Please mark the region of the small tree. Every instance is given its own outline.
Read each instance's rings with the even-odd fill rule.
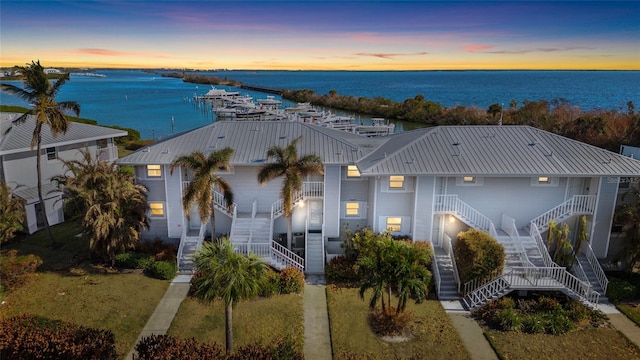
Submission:
[[[25,217],[25,212],[24,208],[25,202],[23,199],[12,195],[11,190],[5,183],[4,181],[0,180],[0,243],[4,243],[14,238],[16,232],[23,230],[23,224]]]
[[[457,236],[457,241],[454,247],[454,253],[460,277],[463,284],[474,279],[480,279],[487,280],[503,271],[506,256],[504,248],[499,242],[486,232],[475,229],[470,229],[464,232],[460,232]]]
[[[59,184],[69,196],[70,200],[80,202],[84,215],[82,221],[84,237],[89,240],[89,248],[104,261],[114,265],[116,254],[123,252],[136,246],[140,238],[140,231],[148,227],[147,209],[147,191],[145,187],[134,183],[133,175],[127,172],[120,171],[115,163],[110,164],[105,161],[94,159],[88,151],[82,151],[82,160],[63,161],[64,166],[69,170],[63,175],[54,177],[53,180]]]
[[[203,247],[194,255],[194,263],[198,274],[193,278],[194,294],[204,301],[210,303],[221,297],[225,304],[225,327],[226,351],[229,355],[233,349],[232,318],[233,307],[240,301],[258,296],[264,283],[267,272],[267,265],[254,254],[246,256],[234,252],[234,248],[227,238],[222,238],[215,241],[204,243]]]
[[[632,271],[640,262],[640,189],[634,189],[624,195],[623,200],[629,201],[624,203],[616,208],[615,217],[616,222],[622,224],[623,244],[623,248],[617,256],[622,261],[628,270]]]
[[[565,222],[560,228],[553,219],[549,224],[547,243],[550,251],[553,262],[561,266],[567,267],[572,265],[574,259],[572,246],[568,239],[569,239],[570,228]]]

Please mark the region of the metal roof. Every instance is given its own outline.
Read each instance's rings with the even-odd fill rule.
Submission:
[[[379,139],[372,139],[338,130],[297,122],[265,121],[220,121],[209,125],[153,143],[146,147],[124,157],[116,161],[122,165],[159,164],[170,164],[176,157],[198,151],[202,152],[206,155],[214,151],[229,147],[235,150],[231,160],[231,165],[259,165],[267,161],[266,156],[268,149],[274,145],[284,147],[297,137],[302,137],[298,144],[298,152],[300,156],[307,154],[317,154],[325,164],[353,164],[385,140]]]
[[[31,151],[31,142],[35,125],[35,119],[33,115],[30,115],[25,122],[14,124],[11,122],[23,114],[16,113],[10,113],[0,112],[0,155],[22,152],[27,151]],[[75,122],[71,122],[66,133],[53,137],[48,125],[43,126],[41,134],[42,138],[42,148],[57,146],[109,138],[127,136],[127,132],[125,131],[93,125]]]
[[[416,130],[387,137],[386,143],[356,163],[362,175],[415,175],[422,174],[486,176],[568,175],[575,176],[613,175],[622,176],[640,176],[640,161],[636,160],[593,146],[528,126],[442,126]]]
[[[13,194],[25,200],[29,204],[39,201],[38,190],[37,186],[33,187],[18,187],[13,190]],[[42,185],[42,191],[43,199],[48,199],[56,197],[61,195],[62,193],[57,186],[50,183],[46,183]]]

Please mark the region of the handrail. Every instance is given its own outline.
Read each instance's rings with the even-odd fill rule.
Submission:
[[[450,259],[451,259],[454,276],[457,286],[457,290],[459,294],[461,290],[461,283],[459,274],[455,257],[452,244],[452,239],[446,234],[444,234],[444,237],[443,241],[445,246],[445,250]]]
[[[539,230],[535,223],[531,222],[530,227],[530,235],[535,241],[540,253],[541,253],[542,259],[546,267],[552,267],[559,265],[555,264],[551,258],[547,248],[543,240]]]
[[[289,266],[295,267],[299,269],[300,271],[304,271],[304,259],[293,252],[289,250],[285,247],[272,240],[271,243],[271,255],[283,262]]]
[[[544,228],[553,220],[560,218],[567,215],[582,214],[593,214],[595,208],[596,196],[592,195],[574,195],[569,199],[531,220],[532,223],[535,223],[538,228]]]
[[[597,258],[590,245],[587,243],[582,245],[582,250],[584,253],[602,289],[604,294],[606,294],[608,283],[609,282]]]
[[[292,199],[294,205],[301,200],[312,197],[319,198],[323,196],[324,188],[324,182],[320,181],[307,181],[302,183],[302,190],[294,192]],[[280,216],[284,213],[284,201],[281,197],[273,203],[272,208],[272,213],[275,219]]]
[[[449,213],[459,216],[469,221],[470,225],[490,233],[491,224],[491,220],[487,217],[466,203],[459,199],[456,194],[451,194],[447,195],[436,195],[435,198],[434,212]]]
[[[184,249],[185,244],[187,235],[186,227],[184,226],[183,225],[181,238],[177,254],[177,260],[176,258],[177,264],[177,268],[179,271],[180,267],[180,260],[181,260]]]
[[[507,233],[512,241],[515,242],[518,247],[518,257],[521,263],[525,266],[535,266],[530,260],[527,254],[519,234],[515,220],[515,219],[503,213],[502,218],[501,229]]]
[[[571,251],[573,259],[571,266],[569,267],[572,273],[578,278],[584,282],[589,286],[590,282],[586,274],[582,265],[578,260],[575,251]]]

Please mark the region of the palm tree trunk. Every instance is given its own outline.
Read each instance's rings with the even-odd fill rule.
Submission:
[[[215,206],[212,205],[211,216],[210,214],[211,233],[211,240],[214,241],[216,240],[215,223]]]
[[[231,354],[233,347],[232,321],[232,306],[233,302],[231,301],[226,305],[225,314],[225,330],[226,350],[226,354]]]
[[[287,246],[289,250],[292,250],[292,216],[291,214],[288,218],[287,216]]]
[[[42,185],[41,162],[41,136],[39,133],[37,136],[37,187],[40,206],[43,213],[42,215],[44,223],[46,229],[51,242],[51,247],[57,247],[57,243],[54,237],[50,228],[48,220],[46,207],[44,199],[42,193]]]

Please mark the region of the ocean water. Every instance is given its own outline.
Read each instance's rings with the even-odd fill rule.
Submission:
[[[584,110],[600,109],[625,111],[630,100],[640,109],[640,71],[418,71],[384,72],[306,71],[221,71],[197,74],[232,79],[248,84],[277,88],[296,89],[310,89],[319,94],[327,94],[331,89],[342,95],[371,98],[382,97],[401,102],[419,94],[446,107],[457,106],[475,106],[485,109],[491,104],[500,103],[506,106],[514,99],[520,106],[524,100],[550,100],[563,98]],[[103,125],[116,125],[134,128],[141,132],[143,138],[159,138],[200,127],[216,120],[209,107],[192,101],[193,96],[205,94],[209,86],[186,83],[180,79],[164,77],[157,73],[149,73],[137,70],[98,70],[107,77],[101,78],[73,76],[58,95],[58,100],[73,100],[81,104],[81,117],[92,119]],[[28,106],[22,99],[0,92],[0,104]],[[239,90],[256,98],[265,98],[267,94],[244,90]],[[398,132],[412,125],[399,123],[395,125]],[[18,81],[2,81],[8,83],[20,85]],[[231,90],[239,89],[219,86]]]

